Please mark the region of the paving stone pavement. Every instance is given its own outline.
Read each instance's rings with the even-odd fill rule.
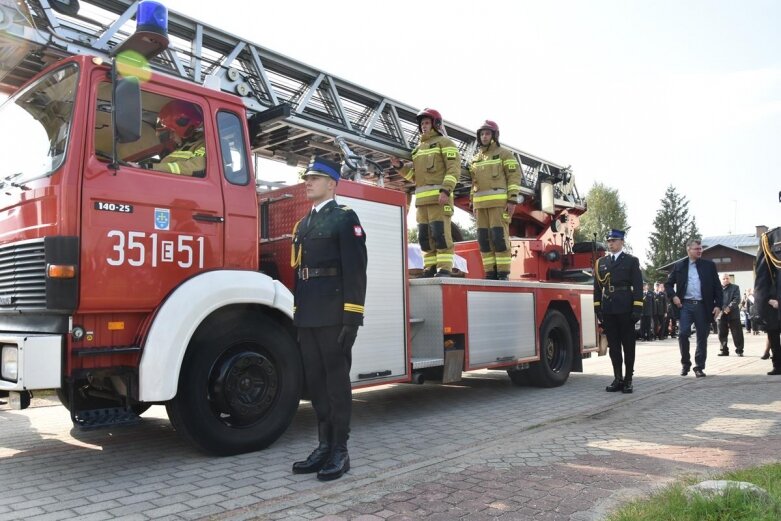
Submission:
[[[308,454],[315,443],[315,420],[310,406],[303,403],[290,429],[269,450],[225,458],[208,457],[189,448],[178,439],[160,407],[153,407],[136,426],[92,431],[73,430],[65,409],[43,398],[27,411],[12,411],[0,405],[0,520],[200,519],[235,520],[258,519],[393,520],[438,519],[597,520],[623,501],[644,494],[682,474],[711,475],[725,470],[777,460],[781,450],[781,378],[765,375],[771,363],[759,359],[764,347],[764,337],[747,336],[746,357],[716,357],[718,341],[711,335],[706,379],[679,376],[677,341],[639,343],[634,395],[604,393],[612,371],[607,356],[584,361],[584,374],[573,374],[566,385],[555,390],[514,387],[503,372],[479,372],[457,385],[398,385],[355,392],[353,429],[350,447],[353,470],[337,482],[320,483],[310,475],[291,475],[290,463]]]

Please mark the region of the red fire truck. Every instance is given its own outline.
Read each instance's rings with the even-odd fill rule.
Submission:
[[[365,322],[354,349],[351,377],[355,387],[424,380],[457,381],[465,370],[505,370],[516,385],[558,386],[598,348],[589,270],[596,252],[592,244],[573,244],[573,232],[585,207],[568,169],[513,148],[523,168],[522,196],[511,225],[513,262],[510,281],[485,281],[475,241],[457,243],[457,253],[466,259],[470,271],[464,278],[413,279],[407,267],[406,183],[389,169],[390,156],[408,157],[417,139],[415,109],[144,0],[0,1],[0,89],[9,96],[0,109],[0,335],[0,390],[16,408],[28,407],[32,390],[55,389],[77,425],[91,427],[133,420],[152,404],[164,404],[176,431],[199,448],[219,455],[262,449],[283,434],[306,392],[292,322],[290,239],[294,223],[309,207],[301,185],[271,189],[254,175],[258,156],[301,167],[316,153],[344,162],[345,181],[339,183],[339,200],[356,210],[366,230],[369,264]],[[168,145],[156,125],[159,110],[174,99],[189,102],[203,114],[206,166],[203,175],[181,176],[146,168],[159,161]],[[474,133],[446,122],[465,159],[474,151]],[[462,175],[456,205],[468,206],[469,178]]]

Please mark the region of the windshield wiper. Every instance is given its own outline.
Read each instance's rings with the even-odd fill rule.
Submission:
[[[22,190],[29,190],[29,188],[26,184],[22,183],[17,183],[13,181],[23,175],[23,172],[19,172],[8,176],[7,175],[4,179],[0,181],[0,189],[4,189],[8,187],[18,188]]]

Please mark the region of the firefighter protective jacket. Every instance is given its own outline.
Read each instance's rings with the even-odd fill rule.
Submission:
[[[472,178],[472,204],[475,209],[501,207],[505,206],[507,202],[517,203],[518,194],[520,190],[521,172],[519,163],[511,151],[498,145],[493,139],[487,148],[479,147],[469,166],[469,171]]]
[[[448,138],[441,135],[432,129],[422,135],[420,143],[412,152],[413,167],[406,165],[400,169],[399,173],[409,181],[414,181],[416,185],[416,206],[438,204],[439,193],[443,190],[449,194],[453,191],[460,175],[461,163],[457,146]]]
[[[312,217],[306,217],[297,223],[294,230],[291,263],[296,269],[294,300],[294,324],[299,327],[318,327],[342,325],[362,325],[367,281],[367,263],[366,236],[356,213],[347,207],[338,205],[332,200]]]
[[[166,156],[158,163],[152,166],[154,170],[180,175],[191,176],[201,176],[205,175],[206,163],[205,153],[206,155],[205,141],[202,134],[193,141],[182,145],[179,149],[172,152]]]

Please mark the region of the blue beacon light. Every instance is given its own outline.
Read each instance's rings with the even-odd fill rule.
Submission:
[[[138,3],[136,14],[136,31],[124,42],[113,51],[114,56],[126,51],[135,51],[148,60],[158,55],[168,48],[169,43],[168,32],[168,10],[162,3],[150,0],[145,0]]]
[[[168,19],[168,12],[166,7],[162,4],[158,2],[149,0],[144,0],[138,4],[136,16],[137,26],[136,32],[153,32],[167,37]]]

